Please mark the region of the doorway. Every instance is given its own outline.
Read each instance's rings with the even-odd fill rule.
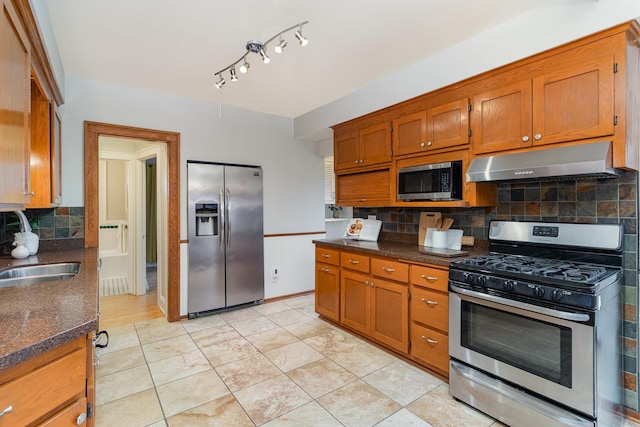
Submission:
[[[164,144],[166,151],[166,170],[167,182],[165,190],[167,195],[167,203],[157,213],[166,217],[166,281],[167,285],[166,300],[166,316],[169,321],[180,320],[180,223],[179,178],[180,174],[179,165],[179,143],[180,137],[178,133],[91,122],[85,122],[84,144],[85,166],[85,247],[98,247],[99,239],[99,193],[98,189],[99,183],[98,171],[99,157],[99,136],[109,136],[149,141]]]

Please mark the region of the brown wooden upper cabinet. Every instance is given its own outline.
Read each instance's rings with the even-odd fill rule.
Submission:
[[[391,126],[389,122],[383,122],[383,123],[375,125],[339,136],[334,139],[334,168],[336,172],[346,170],[387,163],[391,162]]]
[[[614,134],[614,72],[615,62],[612,54],[595,58],[580,58],[569,65],[548,69],[542,74],[526,80],[508,84],[473,96],[473,137],[475,154],[481,154],[555,143],[608,136]],[[502,79],[499,74],[495,79]]]
[[[10,0],[0,0],[2,11],[0,18],[0,95],[2,102],[0,109],[0,158],[3,162],[0,171],[0,210],[23,209],[30,197],[29,168],[29,130],[28,126],[30,107],[30,44],[21,22],[13,5]]]
[[[393,121],[393,151],[395,156],[431,151],[449,147],[467,144],[469,140],[469,105],[468,98],[459,100],[401,117]]]

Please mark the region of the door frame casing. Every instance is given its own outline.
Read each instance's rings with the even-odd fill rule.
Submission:
[[[84,185],[85,231],[84,236],[86,248],[98,248],[99,221],[98,214],[98,182],[99,143],[99,135],[138,139],[163,143],[167,144],[168,188],[167,206],[168,218],[167,242],[168,246],[167,285],[168,290],[167,313],[167,319],[171,322],[180,320],[180,133],[85,121],[84,126]]]

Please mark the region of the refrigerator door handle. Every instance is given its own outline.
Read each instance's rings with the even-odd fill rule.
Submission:
[[[222,215],[220,227],[220,235],[221,233],[220,240],[220,250],[224,249],[225,231],[226,213],[225,215],[224,206],[220,211]],[[219,199],[222,203],[223,199],[223,190],[221,187],[219,190]]]
[[[226,191],[226,198],[225,207],[227,215],[226,221],[227,227],[227,248],[231,248],[231,225],[229,213],[230,209],[230,191],[228,188]]]

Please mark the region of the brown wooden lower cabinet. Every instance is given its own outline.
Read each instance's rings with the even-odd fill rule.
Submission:
[[[429,369],[442,377],[448,377],[449,360],[448,351],[448,300],[447,283],[448,271],[446,267],[415,264],[384,257],[371,256],[353,251],[344,251],[316,246],[316,310],[320,315],[362,335]]]
[[[92,342],[83,336],[68,343],[0,372],[0,411],[6,411],[0,419],[0,426],[44,425],[49,427],[71,425],[92,426],[94,418],[87,416],[87,382],[93,380],[93,364],[88,368],[87,361],[87,352],[93,353]],[[86,348],[90,345],[91,349]]]

